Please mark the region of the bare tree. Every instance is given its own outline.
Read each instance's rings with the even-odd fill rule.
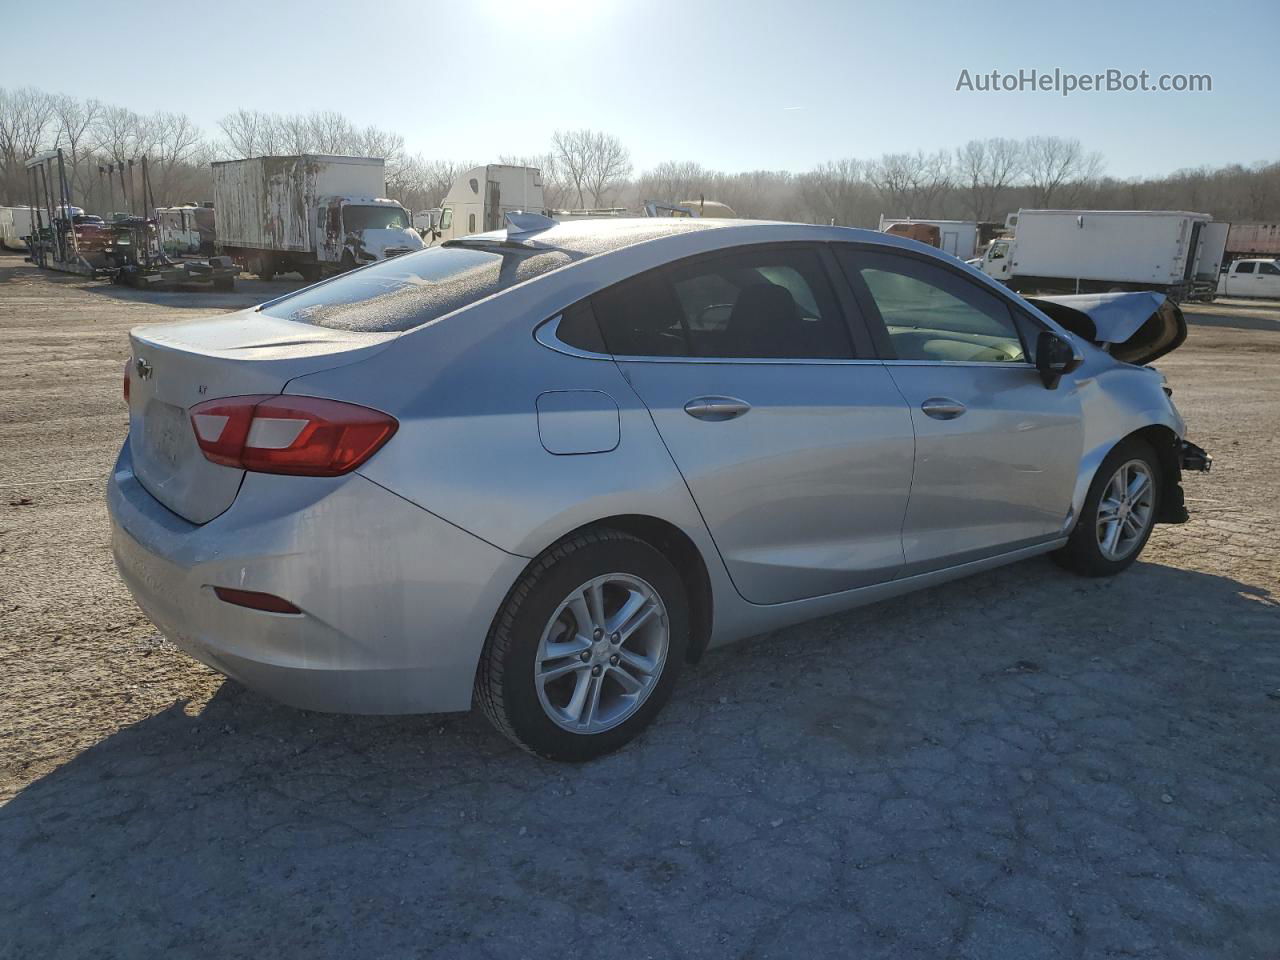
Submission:
[[[61,95],[53,98],[54,113],[57,130],[53,145],[63,148],[73,198],[86,206],[90,206],[93,181],[91,170],[97,166],[89,162],[91,131],[103,105],[92,99],[83,101],[69,96]]]
[[[0,191],[5,195],[7,203],[26,203],[28,194],[25,161],[42,149],[51,146],[56,114],[54,98],[42,91],[31,87],[24,87],[12,90],[0,89]]]
[[[885,154],[867,167],[867,178],[890,206],[892,216],[922,217],[934,215],[940,199],[952,187],[951,158],[949,151],[939,151],[930,155],[918,150],[916,153],[899,153]]]
[[[807,218],[814,222],[842,225],[864,225],[868,217],[868,209],[874,201],[875,191],[866,178],[866,163],[855,159],[846,159],[825,164],[802,176],[799,181],[800,198]]]
[[[645,172],[639,179],[637,186],[641,201],[676,203],[695,198],[701,193],[705,193],[709,182],[715,176],[695,161],[666,161]]]
[[[585,206],[584,191],[588,176],[588,168],[590,163],[588,138],[591,132],[587,130],[569,131],[556,130],[553,134],[551,153],[567,184],[576,196],[576,206],[580,208]]]
[[[590,146],[587,179],[587,184],[592,196],[593,207],[605,206],[610,193],[619,187],[631,173],[632,167],[629,152],[615,136],[598,131],[589,138]]]
[[[1079,140],[1048,136],[1036,136],[1025,140],[1025,168],[1033,207],[1046,208],[1056,199],[1069,206],[1084,184],[1097,178],[1102,168],[1102,157],[1096,153],[1086,153]]]
[[[999,197],[1019,178],[1024,166],[1023,145],[1018,141],[1006,138],[990,138],[983,140],[971,140],[956,150],[955,177],[965,189],[968,209],[975,220],[988,221],[995,216]]]

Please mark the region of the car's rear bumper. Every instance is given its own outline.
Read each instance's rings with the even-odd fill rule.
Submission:
[[[440,712],[468,709],[477,660],[494,613],[527,560],[501,551],[357,475],[338,478],[301,478],[248,474],[234,506],[211,522],[194,526],[166,509],[135,479],[127,444],[114,468],[108,490],[113,552],[122,577],[143,611],[171,641],[196,659],[258,691],[290,705],[313,710],[360,713]],[[272,594],[298,606],[300,614],[269,613],[227,603],[214,596],[215,585]]]

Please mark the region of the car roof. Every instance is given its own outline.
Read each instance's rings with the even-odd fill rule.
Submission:
[[[519,243],[533,250],[560,250],[577,259],[617,250],[637,244],[712,230],[732,234],[735,243],[766,243],[772,239],[828,241],[836,240],[881,243],[897,246],[922,246],[895,236],[861,228],[833,227],[780,221],[709,218],[662,217],[622,218],[609,217],[558,222],[546,229],[519,232]],[[465,242],[480,241],[501,242],[509,239],[506,229],[461,238]]]

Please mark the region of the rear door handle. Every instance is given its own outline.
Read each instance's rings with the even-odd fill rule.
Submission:
[[[715,422],[733,419],[746,413],[751,409],[750,404],[737,398],[722,396],[704,396],[689,400],[684,406],[685,412],[696,419]]]
[[[925,400],[921,405],[922,411],[928,416],[935,419],[944,420],[954,419],[965,413],[967,408],[964,404],[954,399],[942,397],[936,397]]]

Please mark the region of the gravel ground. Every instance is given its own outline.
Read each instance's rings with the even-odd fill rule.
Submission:
[[[105,475],[127,428],[119,385],[129,326],[248,304],[291,286],[247,281],[236,295],[135,293],[46,273],[0,257],[0,902],[0,957],[562,957],[1223,958],[1280,958],[1280,534],[1277,530],[1280,312],[1276,305],[1220,303],[1194,309],[1189,342],[1162,363],[1195,438],[1218,458],[1212,475],[1188,479],[1193,521],[1157,530],[1140,564],[1113,581],[1075,579],[1040,559],[714,652],[686,676],[655,728],[622,753],[581,768],[541,763],[513,749],[478,716],[359,718],[304,713],[272,704],[178,654],[139,613],[112,569],[103,502]]]

